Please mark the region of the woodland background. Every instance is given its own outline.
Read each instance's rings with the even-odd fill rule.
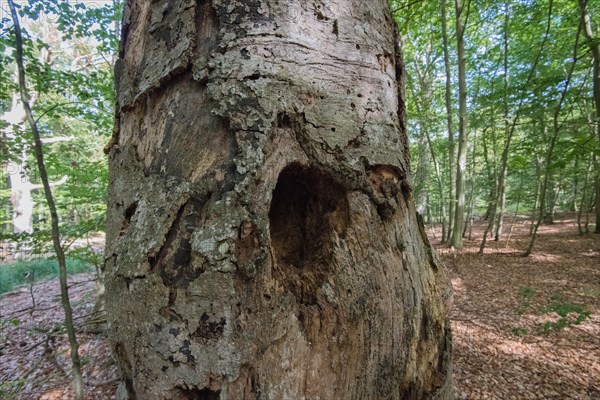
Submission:
[[[456,303],[451,315],[455,337],[455,377],[459,398],[600,398],[600,237],[594,233],[600,181],[600,119],[594,105],[594,48],[600,47],[600,2],[580,0],[433,1],[390,1],[399,29],[406,65],[406,89],[414,197],[431,239],[452,274]],[[113,67],[117,53],[122,1],[82,1],[32,0],[16,2],[22,24],[25,69],[32,108],[44,145],[43,150],[60,221],[61,242],[71,274],[86,272],[71,278],[76,324],[84,352],[84,376],[98,399],[113,396],[116,374],[102,331],[103,314],[96,310],[96,276],[103,262],[102,247],[108,173],[103,148],[111,139],[114,111]],[[7,2],[0,1],[0,164],[0,294],[0,398],[68,398],[69,364],[61,314],[56,298],[58,282],[43,280],[56,276],[58,268],[53,255],[50,218],[32,148],[32,134],[20,109],[13,24]]]

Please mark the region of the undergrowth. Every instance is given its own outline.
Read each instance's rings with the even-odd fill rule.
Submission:
[[[552,331],[558,331],[573,325],[578,325],[585,321],[591,314],[584,306],[566,301],[563,296],[555,294],[550,297],[548,304],[538,308],[537,312],[542,315],[558,315],[559,318],[553,321],[548,321],[542,324],[537,324],[535,328],[535,334],[543,336],[549,335]],[[531,308],[531,304],[536,295],[535,290],[529,287],[523,287],[518,291],[521,298],[521,303],[517,310],[517,314],[522,315]],[[514,336],[524,336],[528,334],[528,329],[516,326],[511,329]]]
[[[44,280],[52,279],[58,276],[58,263],[56,259],[41,259],[32,261],[19,261],[0,264],[0,294],[12,291],[21,286]],[[67,259],[67,273],[74,274],[93,271],[95,268],[80,260],[74,259]]]

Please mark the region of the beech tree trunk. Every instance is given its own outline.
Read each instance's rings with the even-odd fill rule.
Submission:
[[[119,399],[451,399],[450,331],[444,308],[450,300],[445,274],[429,244],[414,207],[410,183],[403,86],[403,66],[394,24],[386,0],[270,1],[131,0],[125,4],[121,55],[117,62],[118,106],[115,134],[107,149],[111,159],[105,272],[109,320],[116,357],[124,377]]]
[[[467,159],[468,142],[467,121],[467,97],[466,74],[466,67],[464,41],[464,36],[467,23],[468,10],[470,5],[470,0],[467,0],[467,9],[464,8],[463,0],[455,0],[456,18],[456,27],[458,67],[459,105],[459,124],[458,151],[456,163],[456,171],[455,206],[453,228],[450,238],[450,246],[457,248],[463,248],[463,243],[462,238],[465,215],[466,167]]]
[[[414,179],[416,210],[421,216],[425,216],[429,198],[428,178],[430,175],[430,159],[431,155],[426,136],[429,133],[424,130],[426,129],[420,129],[422,130],[418,145],[418,158],[417,169],[415,172],[415,181]]]
[[[451,68],[449,56],[449,44],[447,28],[447,17],[446,0],[440,0],[441,23],[444,59],[445,73],[445,100],[448,135],[448,162],[449,178],[448,229],[448,239],[452,235],[454,219],[456,184],[455,153],[455,146],[453,124],[452,97],[452,83]]]
[[[595,127],[598,141],[600,144],[600,43],[594,33],[592,25],[592,21],[587,0],[578,0],[583,26],[583,32],[592,55],[593,61],[593,96],[595,108],[595,118],[596,116]],[[596,218],[595,233],[600,233],[600,161],[596,165],[596,207],[595,214]]]

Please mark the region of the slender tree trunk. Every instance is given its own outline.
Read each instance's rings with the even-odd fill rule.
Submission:
[[[595,123],[598,142],[600,145],[600,42],[598,38],[594,37],[592,23],[588,5],[588,0],[579,0],[580,9],[584,35],[593,57],[593,95],[595,107],[595,111],[596,119]],[[595,233],[600,233],[600,161],[596,166],[596,220]]]
[[[421,72],[417,67],[418,79],[422,102],[415,101],[415,106],[420,117],[419,121],[421,129],[421,139],[426,139],[427,150],[433,165],[436,179],[437,187],[440,194],[440,199],[436,222],[441,222],[442,226],[442,234],[441,242],[444,243],[447,239],[447,215],[445,205],[443,179],[431,136],[430,111],[432,104],[434,76],[428,72],[429,68],[425,68],[426,71]],[[425,185],[427,179],[429,174],[429,170],[427,166],[427,176],[418,178],[417,181],[424,182],[420,185]],[[421,201],[417,195],[417,211],[423,214],[419,210]],[[429,58],[427,58],[427,66],[431,65]],[[421,163],[421,150],[419,156],[419,166]],[[426,171],[421,167],[417,167],[421,170]],[[427,207],[426,203],[423,208]],[[416,92],[414,95],[417,98]],[[429,158],[426,162],[429,163]],[[427,197],[424,201],[427,202]]]
[[[423,123],[422,126],[418,147],[418,156],[417,169],[415,175],[415,196],[417,212],[424,216],[427,206],[429,197],[428,192],[428,183],[430,172],[429,173],[430,159],[430,150],[428,146],[427,137],[428,134]]]
[[[551,173],[548,177],[545,187],[546,187],[544,196],[545,202],[545,206],[543,210],[542,221],[543,225],[544,224],[550,225],[554,223],[554,219],[555,197],[556,193],[555,186],[555,178]]]
[[[457,40],[459,87],[459,127],[458,150],[456,177],[456,199],[453,228],[450,243],[454,248],[462,248],[462,236],[465,213],[466,164],[468,143],[467,130],[467,98],[466,75],[466,65],[464,43],[464,37],[468,12],[468,6],[466,10],[461,0],[455,0],[456,16],[456,30]]]
[[[447,238],[446,234],[447,230],[447,225],[445,204],[443,192],[443,180],[438,161],[434,150],[433,145],[429,131],[427,129],[426,134],[427,140],[434,168],[436,180],[438,188],[440,195],[440,219],[442,226],[442,235],[441,242],[444,243]]]
[[[468,221],[469,225],[469,232],[468,239],[472,240],[473,223],[475,206],[475,189],[476,185],[475,162],[476,147],[477,137],[475,132],[472,144],[471,170],[471,187],[469,201]],[[464,233],[463,231],[463,237],[467,236],[466,235],[466,228]]]
[[[530,229],[529,236],[532,236],[535,225],[535,222],[537,218],[537,212],[539,208],[540,201],[541,195],[540,196],[541,190],[543,177],[542,176],[541,166],[541,162],[536,156],[536,187],[534,197],[534,203],[532,209],[532,213],[530,221]],[[546,130],[545,122],[542,121],[542,130]]]
[[[504,18],[503,41],[503,115],[504,133],[505,141],[510,142],[511,136],[509,118],[509,109],[508,98],[509,86],[508,63],[509,22],[510,10],[509,1],[504,0]],[[507,167],[503,165],[500,172],[502,175],[499,180],[498,192],[499,191],[497,210],[497,218],[494,241],[499,241],[502,234],[504,214],[506,203],[506,193]],[[509,147],[505,145],[505,150]],[[505,161],[503,156],[502,162]]]
[[[131,399],[451,399],[450,340],[443,302],[445,276],[427,240],[421,218],[416,213],[410,185],[403,80],[404,69],[394,23],[386,1],[364,2],[341,0],[323,3],[319,9],[302,0],[262,3],[179,0],[154,2],[130,0],[125,7],[121,58],[117,61],[118,107],[115,135],[109,148],[110,174],[105,271],[109,322],[117,359],[125,380],[121,391]]]
[[[579,42],[579,37],[581,30],[582,24],[580,24],[576,35],[573,53],[573,61],[570,68],[559,100],[555,108],[553,116],[553,133],[547,149],[547,153],[544,161],[545,165],[544,177],[540,191],[540,205],[538,217],[533,229],[529,245],[523,256],[528,257],[533,251],[537,236],[537,232],[542,222],[546,205],[546,192],[549,186],[550,177],[552,173],[552,160],[556,143],[558,139],[560,131],[563,125],[559,121],[559,116],[570,85],[574,70],[578,59],[577,55]]]
[[[23,42],[20,25],[16,9],[13,0],[8,1],[14,26],[16,50],[16,61],[18,69],[19,83],[21,98],[26,117],[31,129],[34,141],[33,146],[38,169],[42,183],[46,200],[51,216],[52,239],[59,266],[59,276],[62,304],[65,314],[65,325],[69,341],[72,365],[74,390],[75,398],[79,400],[83,399],[83,381],[81,371],[81,365],[78,352],[78,344],[73,319],[73,312],[70,304],[67,281],[66,258],[60,240],[59,221],[50,183],[45,166],[42,141],[29,102],[29,97],[27,90],[23,56]]]
[[[504,202],[503,197],[505,196],[508,160],[509,152],[512,139],[517,123],[519,119],[525,97],[523,97],[519,104],[510,128],[506,129],[506,134],[499,173],[496,194],[497,196],[492,204],[492,215],[483,237],[478,254],[483,254],[486,245],[487,235],[493,233],[493,227],[496,220],[496,214],[500,204],[504,209]],[[553,0],[549,1],[548,14],[545,33],[541,45],[524,86],[527,87],[529,83],[532,79],[536,72],[536,69],[542,55],[550,33],[553,11]],[[532,222],[531,236],[537,230]],[[497,223],[501,223],[504,214],[501,212]],[[505,47],[505,63],[509,48]],[[508,81],[505,81],[505,91],[508,92]],[[505,46],[507,46],[507,36],[505,36]],[[508,111],[505,109],[505,115],[508,116]],[[496,236],[499,240],[498,230]]]
[[[577,219],[578,231],[580,235],[586,234],[589,232],[588,230],[587,223],[583,228],[581,222],[582,218],[582,214],[584,211],[584,209],[587,214],[589,209],[589,204],[587,200],[588,196],[589,184],[589,176],[593,173],[594,165],[593,154],[591,154],[589,163],[585,173],[582,191],[581,196],[581,200],[580,205],[577,212]]]
[[[490,152],[487,137],[486,130],[484,130],[482,136],[482,140],[484,160],[486,170],[488,179],[488,182],[491,182],[489,190],[488,203],[485,214],[483,219],[489,222],[492,217],[492,224],[495,223],[495,219],[493,218],[494,206],[494,202],[497,196],[496,194],[497,190],[497,177],[493,166],[489,156]],[[492,131],[494,128],[492,125]]]
[[[570,202],[570,211],[574,211],[574,212],[578,213],[579,208],[578,207],[577,201],[579,197],[580,183],[580,177],[579,175],[581,154],[578,150],[575,155],[574,172],[572,194],[572,199]]]
[[[518,217],[519,210],[521,197],[523,186],[523,179],[521,178],[518,191],[516,202],[516,208],[515,213],[512,220],[509,228],[509,232],[506,239],[506,246],[504,247],[508,247],[513,231],[514,225],[515,224]]]
[[[451,69],[449,53],[449,44],[447,28],[447,17],[446,0],[440,0],[443,48],[445,72],[445,101],[447,121],[448,139],[448,150],[449,190],[449,201],[448,208],[449,212],[448,219],[448,238],[453,230],[455,202],[456,184],[455,155],[455,148],[453,124],[452,99],[452,90]]]

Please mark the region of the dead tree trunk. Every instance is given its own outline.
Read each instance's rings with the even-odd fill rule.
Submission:
[[[119,392],[122,399],[451,399],[449,326],[444,313],[445,276],[418,221],[411,194],[402,81],[404,72],[393,20],[385,0],[369,2],[349,0],[302,2],[162,0],[153,2],[132,0],[125,5],[121,55],[117,62],[118,108],[115,134],[109,146],[110,178],[106,257],[107,306],[112,338],[125,383]]]

